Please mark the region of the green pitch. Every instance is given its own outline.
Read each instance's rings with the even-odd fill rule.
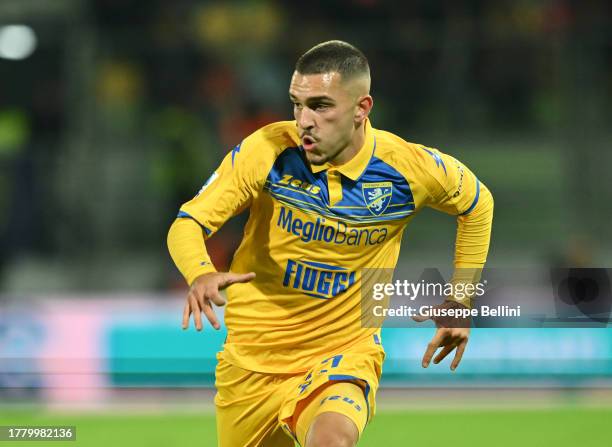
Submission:
[[[380,412],[364,433],[360,447],[405,446],[431,447],[435,446],[470,447],[488,446],[505,447],[571,447],[578,446],[582,447],[610,445],[612,438],[612,409],[566,408],[568,409],[460,411],[440,410],[389,412]],[[75,425],[77,429],[77,442],[0,442],[0,447],[14,445],[23,447],[44,445],[101,447],[114,446],[139,447],[153,447],[216,446],[215,423],[212,414],[200,415],[192,413],[167,413],[146,415],[126,414],[76,414],[53,415],[42,412],[21,412],[0,410],[0,425]]]

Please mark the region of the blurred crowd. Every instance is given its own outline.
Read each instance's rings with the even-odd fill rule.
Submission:
[[[265,123],[292,118],[287,89],[294,62],[301,53],[320,41],[338,38],[352,42],[368,55],[373,72],[374,126],[391,130],[411,140],[502,138],[565,141],[586,157],[577,184],[601,171],[601,144],[608,144],[612,109],[612,7],[606,1],[528,0],[491,2],[350,0],[295,2],[245,0],[224,2],[187,0],[181,2],[108,0],[54,2],[54,8],[35,2],[6,0],[0,7],[0,26],[15,22],[28,24],[37,34],[38,47],[28,59],[0,61],[0,290],[16,290],[39,277],[34,289],[56,281],[57,288],[102,289],[126,263],[130,275],[112,286],[172,287],[180,282],[165,253],[165,233],[181,203],[191,198],[222,158],[240,140]],[[231,224],[212,240],[214,258],[222,269],[227,266],[241,230],[240,221]],[[604,180],[593,180],[582,194],[591,194]],[[575,180],[568,180],[567,190],[571,197]],[[66,270],[72,273],[68,281],[58,279]]]

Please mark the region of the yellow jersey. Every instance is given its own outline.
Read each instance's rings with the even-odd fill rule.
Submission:
[[[486,212],[493,207],[490,193],[468,168],[454,158],[431,148],[407,142],[392,133],[375,129],[365,120],[365,144],[352,159],[343,165],[310,165],[301,147],[295,121],[278,122],[265,126],[246,138],[229,153],[195,197],[180,208],[179,219],[194,219],[208,236],[218,230],[226,220],[249,207],[250,213],[242,241],[234,256],[230,271],[240,273],[257,272],[252,282],[235,284],[228,288],[225,321],[228,333],[222,356],[227,362],[248,370],[270,373],[295,373],[309,370],[313,360],[333,351],[338,352],[368,337],[380,342],[380,329],[361,327],[360,270],[376,268],[394,269],[398,259],[403,230],[421,208],[429,206],[453,215],[465,220],[477,208]],[[484,265],[489,242],[490,223],[489,219],[475,241],[467,232],[465,248],[457,248],[455,264]],[[200,258],[191,260],[189,266],[177,264],[190,284],[198,275],[215,270],[204,249]]]

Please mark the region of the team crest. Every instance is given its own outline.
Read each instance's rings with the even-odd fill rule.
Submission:
[[[381,215],[386,209],[391,201],[392,195],[393,187],[391,182],[379,182],[375,183],[362,183],[362,194],[366,205],[372,214],[377,215]]]

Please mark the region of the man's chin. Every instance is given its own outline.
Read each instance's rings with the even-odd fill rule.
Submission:
[[[306,157],[310,164],[315,166],[319,166],[323,165],[327,162],[327,158],[324,156],[320,154],[316,154],[312,152],[306,152]]]

